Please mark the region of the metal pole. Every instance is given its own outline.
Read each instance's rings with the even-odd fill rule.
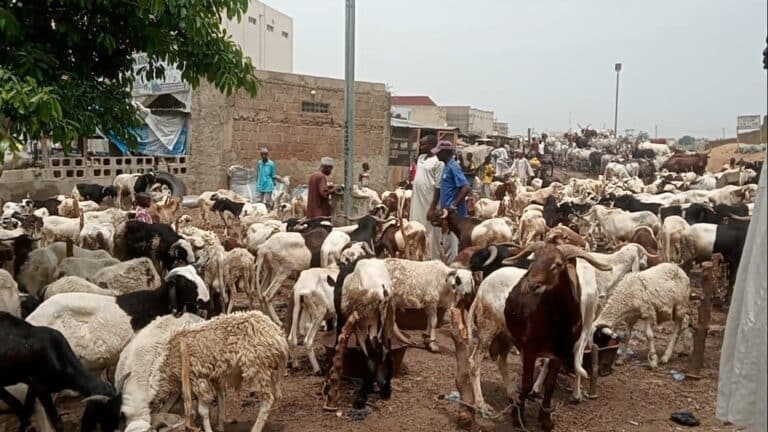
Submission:
[[[620,64],[617,64],[616,71],[616,86],[615,103],[614,126],[614,133],[615,137],[618,137],[617,121],[618,111],[619,83],[619,73],[621,68]]]
[[[354,180],[354,158],[353,154],[354,128],[354,102],[355,98],[354,87],[355,80],[354,76],[355,64],[354,58],[355,52],[355,0],[346,0],[345,45],[345,92],[344,96],[345,112],[344,155],[345,159],[344,170],[345,187],[344,192],[344,206],[345,212],[348,217],[352,217],[352,211],[353,207],[352,198],[352,187]]]

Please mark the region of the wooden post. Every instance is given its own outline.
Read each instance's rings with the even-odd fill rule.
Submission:
[[[469,355],[468,348],[468,331],[464,321],[464,314],[462,310],[457,308],[450,308],[451,324],[451,336],[455,346],[456,368],[456,378],[455,383],[461,399],[465,403],[469,405],[474,405],[475,399],[471,382],[470,377]],[[474,410],[463,404],[460,409],[460,413],[457,421],[460,427],[470,430],[474,430],[475,426],[475,415]]]
[[[65,257],[73,257],[73,249],[74,245],[72,239],[66,239],[65,243],[66,245]]]
[[[347,343],[350,336],[356,323],[359,318],[357,312],[353,312],[344,325],[339,336],[336,346],[333,362],[328,380],[328,391],[323,408],[325,411],[336,411],[338,408],[338,402],[340,398],[340,394],[341,378],[343,374],[343,361]],[[362,341],[357,342],[362,343]]]
[[[599,374],[599,347],[595,344],[591,344],[591,360],[592,366],[590,376],[590,382],[588,398],[593,399],[597,398],[597,382]]]
[[[709,328],[712,305],[712,298],[715,282],[715,272],[713,263],[708,261],[702,264],[702,297],[698,311],[698,321],[695,333],[693,352],[689,363],[688,374],[694,376],[698,376],[703,365],[706,339]]]
[[[181,340],[179,345],[181,360],[181,382],[183,403],[184,407],[185,425],[188,430],[193,428],[193,422],[195,417],[195,413],[192,407],[192,401],[190,375],[190,364],[188,347],[185,340]]]

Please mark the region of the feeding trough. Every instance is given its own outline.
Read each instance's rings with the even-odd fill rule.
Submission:
[[[599,376],[606,376],[612,373],[612,368],[617,355],[619,346],[617,342],[612,339],[607,347],[598,348],[598,372]],[[592,358],[591,347],[589,344],[585,349],[582,361],[582,367],[588,371],[592,370]]]
[[[343,361],[343,369],[342,374],[347,377],[362,378],[366,370],[367,360],[364,353],[360,348],[355,337],[350,335]],[[408,344],[404,344],[395,338],[392,338],[392,344],[393,376],[398,378]],[[332,359],[335,353],[335,345],[336,331],[319,333],[318,337],[325,348],[327,359]]]

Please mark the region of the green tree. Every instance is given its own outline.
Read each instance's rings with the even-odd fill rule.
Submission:
[[[685,146],[691,146],[695,144],[695,138],[691,136],[686,135],[682,137],[676,142],[680,145]]]
[[[6,150],[17,151],[24,140],[49,137],[67,147],[72,140],[93,134],[97,128],[113,131],[132,144],[136,139],[127,129],[138,124],[135,107],[131,104],[131,88],[133,81],[133,53],[145,52],[149,61],[144,70],[147,80],[164,76],[162,61],[177,65],[182,72],[182,78],[195,88],[204,79],[228,96],[240,88],[254,96],[259,86],[252,64],[221,27],[221,16],[241,19],[249,0],[3,0],[0,4],[0,159]]]

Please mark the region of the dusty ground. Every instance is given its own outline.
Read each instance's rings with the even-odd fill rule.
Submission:
[[[671,378],[670,370],[685,371],[689,360],[686,356],[675,355],[669,364],[652,371],[646,366],[647,344],[637,330],[631,345],[636,354],[623,366],[616,366],[612,374],[598,381],[598,398],[575,405],[568,402],[573,379],[565,375],[560,376],[554,399],[559,406],[554,415],[557,431],[673,431],[687,429],[668,420],[671,412],[690,409],[701,421],[701,426],[690,429],[706,431],[727,431],[736,429],[724,425],[714,417],[716,398],[719,357],[726,316],[721,310],[715,310],[707,343],[705,361],[701,379],[676,382]],[[362,422],[350,419],[353,383],[344,383],[340,412],[323,412],[323,398],[320,394],[323,378],[312,375],[303,347],[300,347],[300,370],[288,372],[282,384],[283,398],[277,402],[270,415],[266,431],[299,432],[322,431],[458,431],[455,421],[458,411],[456,403],[436,400],[438,396],[454,391],[455,365],[453,345],[445,325],[437,335],[441,350],[437,355],[420,349],[409,349],[405,355],[403,376],[393,379],[393,395],[391,400],[383,401],[372,395],[372,411]],[[257,415],[259,404],[257,398],[244,389],[238,392],[231,392],[227,404],[227,432],[248,431]],[[486,359],[483,365],[482,376],[484,395],[489,404],[499,410],[507,406],[508,401],[495,364]],[[65,419],[67,432],[79,430],[79,420],[82,407],[77,401],[64,401],[58,404]],[[495,420],[478,419],[478,431],[513,431],[510,414],[506,414]],[[525,417],[530,431],[538,430],[536,402],[528,402]],[[656,345],[660,355],[665,347],[670,327],[668,323],[656,331]],[[291,284],[286,284],[278,298],[278,311],[284,318],[287,311],[285,300]],[[517,381],[521,369],[518,356],[510,355],[510,370]],[[322,365],[325,358],[322,348],[317,348]],[[197,219],[197,209],[191,212]],[[690,319],[696,323],[696,313]],[[678,354],[683,347],[678,343]],[[241,297],[240,306],[246,306]]]

